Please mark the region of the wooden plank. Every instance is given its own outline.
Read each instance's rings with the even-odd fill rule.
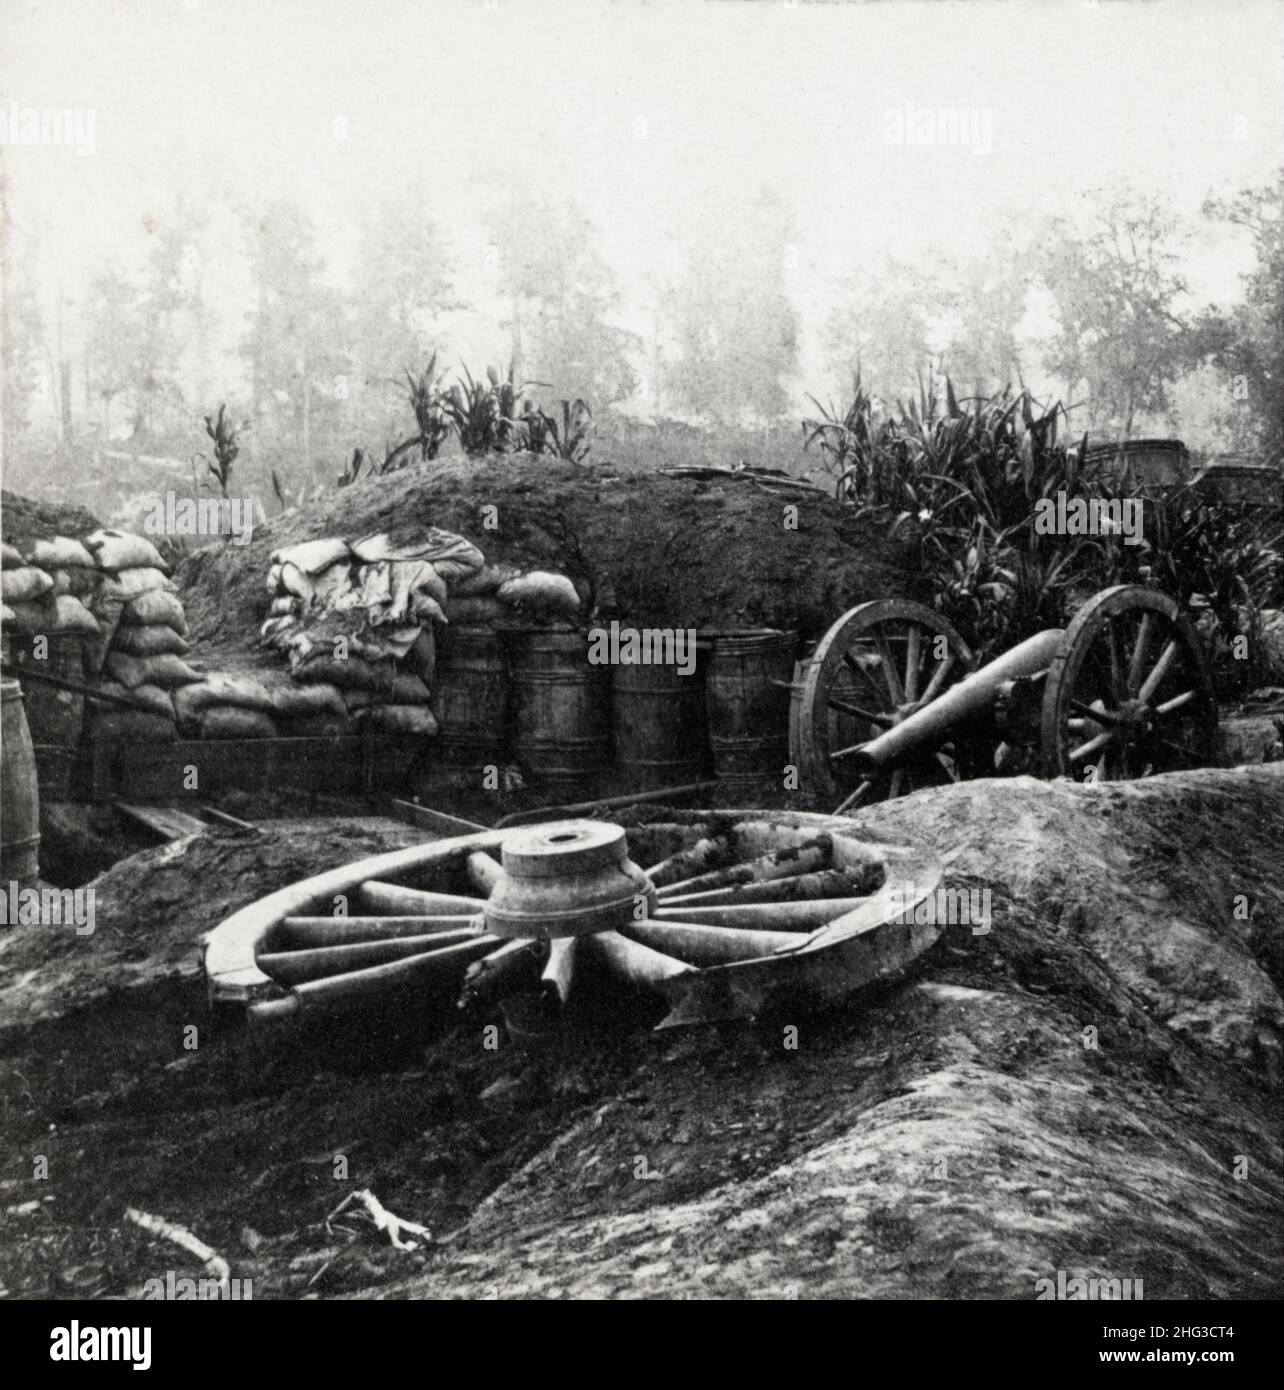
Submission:
[[[489,827],[450,815],[416,803],[394,798],[391,803],[394,814],[403,821],[441,837],[470,834]]]
[[[178,809],[160,806],[145,806],[127,803],[117,798],[112,803],[115,809],[132,819],[163,839],[171,841],[206,832],[207,827],[204,822]]]

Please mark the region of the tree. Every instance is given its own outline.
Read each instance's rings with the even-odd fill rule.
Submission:
[[[299,452],[307,479],[313,481],[313,459],[320,453],[347,452],[340,427],[351,369],[343,301],[337,290],[323,282],[324,262],[315,247],[315,235],[310,222],[298,207],[281,201],[273,203],[252,228],[249,254],[257,296],[244,349],[249,361],[253,399],[258,418],[257,432],[270,443]]]
[[[1206,215],[1248,230],[1258,258],[1255,268],[1245,276],[1245,302],[1226,311],[1214,305],[1198,324],[1197,350],[1230,377],[1230,399],[1244,402],[1255,418],[1260,445],[1270,460],[1284,462],[1284,168],[1279,169],[1273,183],[1245,191],[1229,201],[1208,200],[1203,208]]]
[[[493,230],[499,255],[500,286],[512,305],[513,357],[525,379],[549,384],[558,398],[581,398],[600,408],[625,399],[636,389],[637,375],[631,359],[641,340],[613,320],[622,299],[609,266],[598,249],[596,228],[572,200],[547,198],[536,203],[511,201],[494,217]]]
[[[869,389],[889,401],[916,397],[919,375],[930,360],[928,313],[926,306],[936,292],[917,274],[888,260],[879,272],[850,278],[826,327],[831,370],[845,386],[859,373]]]
[[[3,392],[0,398],[0,418],[3,422],[3,437],[10,440],[30,426],[30,405],[35,396],[41,369],[40,358],[44,336],[43,321],[35,291],[27,281],[14,279],[11,264],[3,266],[2,294],[3,321],[0,325],[0,344],[2,348]]]
[[[144,391],[155,370],[143,290],[126,276],[119,266],[110,265],[96,273],[90,282],[85,309],[85,370],[89,394],[101,402],[103,436],[110,435],[113,405],[120,398],[132,398]]]
[[[775,194],[763,188],[743,207],[709,227],[712,235],[690,241],[686,270],[664,295],[664,312],[677,353],[662,368],[667,401],[678,411],[726,423],[775,420],[786,412],[790,402],[789,384],[796,375],[799,320],[785,277],[797,243],[791,214]]]
[[[408,195],[394,202],[385,202],[361,224],[360,253],[353,294],[353,347],[359,370],[363,423],[375,426],[378,433],[385,435],[402,415],[402,373],[412,368],[417,374],[438,346],[441,316],[462,306],[453,290],[454,268],[445,237],[438,225],[421,213],[422,200]]]
[[[1011,247],[997,245],[989,254],[968,261],[946,289],[943,299],[955,324],[944,354],[944,369],[959,391],[972,391],[979,398],[1017,384],[1021,374],[1016,329],[1024,313],[1027,280]]]
[[[1084,388],[1090,424],[1129,439],[1139,413],[1158,414],[1168,411],[1170,385],[1191,359],[1189,325],[1180,315],[1178,306],[1188,287],[1176,268],[1175,222],[1154,203],[1132,206],[1118,200],[1106,205],[1087,234],[1075,232],[1063,220],[1053,219],[1047,226],[1042,268],[1059,320],[1047,367],[1065,381],[1070,400]]]

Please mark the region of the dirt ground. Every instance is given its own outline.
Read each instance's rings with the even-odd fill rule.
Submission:
[[[921,577],[910,570],[910,549],[887,539],[886,527],[855,518],[823,491],[773,496],[742,480],[695,480],[514,454],[490,461],[442,460],[328,494],[318,502],[275,518],[244,547],[220,543],[188,558],[177,577],[195,642],[225,647],[254,640],[270,601],[265,585],[271,551],[289,543],[335,535],[350,539],[386,529],[398,540],[419,535],[431,525],[462,533],[481,548],[489,561],[560,571],[572,578],[595,618],[619,617],[641,625],[795,627],[806,637],[819,637],[844,610],[863,599],[893,596],[923,598]],[[797,529],[786,529],[784,507],[792,501],[798,505]],[[495,507],[496,529],[485,529],[486,507]]]
[[[123,1221],[129,1204],[183,1224],[221,1252],[258,1297],[1035,1297],[1034,1280],[1066,1273],[1144,1279],[1146,1299],[1276,1297],[1281,1291],[1280,1113],[1284,1027],[1284,764],[1082,788],[1025,779],[971,782],[872,808],[859,821],[873,836],[924,845],[949,858],[949,882],[992,890],[992,932],[950,927],[909,975],[826,1016],[798,1018],[798,1048],[787,1048],[780,1021],[654,1035],[634,1026],[570,1035],[545,1054],[483,1047],[484,1017],[388,1017],[304,1032],[250,1031],[237,1014],[206,1011],[195,953],[197,938],[241,903],[328,865],[410,842],[415,833],[387,820],[272,821],[260,835],[219,831],[127,858],[97,880],[97,931],[83,939],[58,928],[8,928],[0,948],[0,1072],[5,1120],[0,1148],[0,1283],[9,1297],[138,1296],[147,1278],[201,1273],[194,1260]],[[325,1216],[355,1187],[435,1232],[427,1250],[398,1252],[369,1227],[326,1231]],[[32,1179],[39,1154],[48,1158],[48,1179]]]

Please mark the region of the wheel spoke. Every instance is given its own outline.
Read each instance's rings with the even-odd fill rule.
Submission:
[[[1152,613],[1148,610],[1142,612],[1136,640],[1131,656],[1128,677],[1127,691],[1129,695],[1135,695],[1139,687],[1150,637]]]
[[[920,657],[921,629],[916,624],[911,622],[908,629],[908,636],[906,666],[904,682],[904,691],[907,702],[914,703],[917,697]]]
[[[1069,755],[1071,762],[1079,761],[1100,749],[1104,749],[1115,737],[1114,730],[1108,730],[1102,733],[1072,749]]]
[[[924,691],[920,701],[920,706],[925,705],[937,697],[954,663],[955,657],[951,651],[937,667]]]
[[[905,691],[890,650],[885,633],[880,629],[875,629],[873,634],[876,647],[882,665],[890,696],[894,705],[905,704]]]
[[[1100,724],[1118,725],[1123,722],[1120,716],[1115,712],[1104,710],[1098,710],[1079,700],[1071,698],[1070,703],[1071,708],[1081,715]]]
[[[1176,696],[1155,707],[1155,715],[1166,715],[1179,709],[1197,698],[1199,694],[1198,690],[1192,689]]]
[[[1126,697],[1126,686],[1119,647],[1118,632],[1114,623],[1108,622],[1106,628],[1107,643],[1109,656],[1111,693],[1113,700],[1117,702]]]
[[[1149,701],[1155,691],[1162,682],[1179,651],[1179,643],[1174,639],[1169,639],[1157,663],[1139,690],[1138,697],[1143,702]]]
[[[832,814],[838,815],[858,805],[871,788],[873,782],[866,780],[861,783],[848,797],[843,800]]]
[[[892,728],[896,721],[890,716],[869,710],[832,694],[827,697],[827,705],[831,709],[877,725],[884,728]]]

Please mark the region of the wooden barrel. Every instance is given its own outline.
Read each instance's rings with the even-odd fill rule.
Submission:
[[[440,729],[433,745],[435,758],[447,767],[478,769],[504,761],[507,724],[509,682],[499,636],[493,628],[479,625],[450,625],[440,638],[431,707]]]
[[[708,760],[705,684],[702,666],[686,676],[674,665],[616,665],[612,672],[612,728],[615,764],[620,774],[628,779],[629,787],[641,790],[683,785],[701,778]]]
[[[24,711],[23,693],[18,680],[2,679],[0,683],[0,888],[7,893],[11,881],[23,886],[34,886],[38,878],[39,800],[34,754]]]
[[[513,750],[520,765],[536,781],[576,784],[590,780],[609,766],[611,753],[610,714],[610,667],[589,664],[585,633],[573,630],[537,629],[512,633]]]
[[[34,752],[41,800],[48,802],[69,800],[71,776],[84,725],[85,700],[83,696],[32,680],[26,686],[25,713]],[[76,683],[83,683],[83,656],[84,640],[81,634],[53,632],[40,637],[15,637],[13,652],[14,664]]]
[[[715,772],[720,781],[732,783],[751,783],[767,779],[781,779],[789,754],[790,697],[798,637],[792,630],[748,629],[737,632],[712,633],[712,652],[707,681],[708,725]]]

